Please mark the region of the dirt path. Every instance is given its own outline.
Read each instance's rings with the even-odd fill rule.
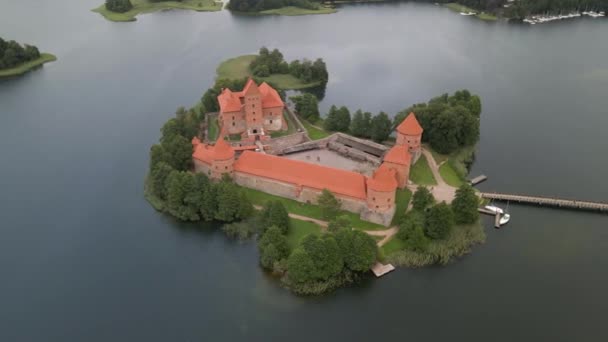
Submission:
[[[301,220],[304,221],[309,221],[314,223],[322,227],[327,228],[328,226],[328,222],[326,221],[316,219],[309,217],[291,213],[287,213],[290,218]],[[262,210],[263,208],[262,206],[258,205],[253,205],[256,210]]]
[[[436,179],[437,185],[431,186],[429,188],[435,198],[438,202],[442,202],[451,203],[455,196],[456,188],[449,185],[444,181],[439,172],[439,167],[432,155],[429,151],[423,148],[422,151],[426,158],[430,169],[435,179]],[[408,189],[410,189],[414,193],[417,189],[418,185],[408,185]]]
[[[368,231],[370,230],[363,231],[369,235],[374,236],[382,236],[385,237],[381,240],[377,242],[377,247],[381,247],[387,243],[398,231],[398,227],[392,227],[385,230],[375,231]]]

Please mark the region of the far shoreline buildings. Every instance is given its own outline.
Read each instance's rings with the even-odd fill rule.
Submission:
[[[324,189],[331,191],[340,201],[343,209],[360,214],[362,219],[388,226],[395,213],[395,200],[397,188],[404,189],[408,183],[411,165],[417,160],[421,152],[421,139],[423,130],[412,112],[397,128],[397,137],[396,144],[386,152],[379,167],[369,177],[357,172],[287,158],[249,150],[236,149],[224,140],[225,133],[241,134],[244,139],[262,140],[270,138],[264,132],[282,128],[284,124],[283,111],[284,106],[277,92],[264,82],[259,87],[250,79],[241,93],[225,89],[219,94],[221,133],[214,145],[204,144],[196,137],[192,140],[193,148],[193,159],[195,172],[204,173],[213,180],[219,180],[225,175],[229,176],[239,185],[305,203],[315,203]]]

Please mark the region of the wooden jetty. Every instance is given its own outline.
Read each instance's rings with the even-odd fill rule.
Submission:
[[[577,200],[554,198],[549,197],[531,196],[497,193],[487,193],[483,192],[479,194],[484,198],[494,200],[504,201],[543,206],[548,206],[562,208],[608,212],[608,203],[604,202],[583,201]]]
[[[489,178],[487,176],[482,174],[483,175],[481,175],[469,180],[468,182],[473,186],[485,181],[486,180]]]
[[[500,228],[501,226],[500,221],[501,217],[500,213],[496,213],[490,210],[483,208],[478,208],[478,211],[481,213],[493,216],[495,216],[495,228]]]
[[[373,273],[374,273],[376,277],[380,277],[396,269],[393,265],[389,264],[384,265],[379,262],[377,262],[371,269]]]

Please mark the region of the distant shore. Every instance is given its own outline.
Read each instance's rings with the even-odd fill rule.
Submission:
[[[48,53],[41,53],[39,58],[19,65],[15,67],[7,69],[0,69],[0,78],[10,78],[22,75],[32,70],[41,66],[46,63],[58,60],[55,55]]]
[[[146,0],[130,0],[134,7],[130,10],[123,13],[114,12],[107,10],[104,4],[92,10],[92,11],[100,14],[110,21],[119,22],[124,22],[137,21],[136,16],[140,14],[151,13],[164,10],[177,9],[192,10],[200,12],[213,11],[219,11],[223,8],[223,3],[212,0],[184,0],[180,2],[175,1],[159,2],[153,3]]]

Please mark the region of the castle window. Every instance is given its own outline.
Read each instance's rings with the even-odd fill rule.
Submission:
[[[374,196],[373,199],[374,203],[376,200],[376,198]]]
[[[225,166],[225,170],[229,169],[227,168],[229,167]]]
[[[232,126],[235,126],[235,122],[232,122]]]
[[[390,202],[390,198],[387,198],[387,202]]]
[[[376,209],[380,208],[378,207],[380,206],[376,206]]]
[[[252,108],[255,108],[255,104],[252,104]]]
[[[270,123],[271,124],[272,124],[273,120],[271,118]]]

